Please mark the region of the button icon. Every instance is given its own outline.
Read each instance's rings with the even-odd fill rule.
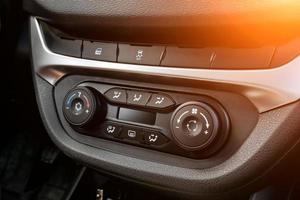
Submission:
[[[136,95],[138,94],[134,94],[133,102],[134,101],[135,102],[139,102],[141,99],[143,95],[142,94]]]
[[[197,114],[198,113],[198,109],[196,108],[192,108],[192,114]]]
[[[96,48],[95,53],[95,55],[100,56],[102,55],[102,50],[104,49],[100,48]]]
[[[165,98],[163,97],[156,97],[155,105],[156,104],[162,104],[164,102]]]
[[[196,132],[198,129],[198,124],[196,120],[190,120],[186,125],[187,128],[189,132]]]
[[[150,134],[148,138],[150,143],[153,143],[157,141],[158,137],[158,135],[156,134]]]
[[[168,140],[164,135],[160,133],[155,131],[156,132],[150,131],[145,131],[144,134],[144,142],[147,144],[158,146],[158,145],[162,145],[168,142]]]
[[[114,91],[114,94],[113,99],[117,99],[121,96],[122,92],[118,91]]]
[[[128,136],[128,137],[133,138],[137,137],[136,136],[136,131],[132,130],[128,130],[128,134],[127,132]]]
[[[109,125],[106,130],[107,130],[107,133],[112,134],[115,132],[116,128],[115,126]]]
[[[82,109],[83,105],[79,102],[78,101],[75,105],[75,108],[76,112],[80,112]]]
[[[137,50],[136,55],[136,59],[137,61],[141,61],[143,56],[143,50]]]

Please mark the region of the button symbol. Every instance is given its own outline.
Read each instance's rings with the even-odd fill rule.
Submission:
[[[132,130],[128,130],[128,136],[131,138],[135,138],[136,136],[136,131]]]
[[[204,119],[206,122],[206,127],[207,129],[211,126],[210,125],[207,118],[204,114],[200,112],[200,114]]]
[[[183,116],[189,113],[189,111],[185,111],[185,112],[181,114],[177,120],[177,124],[179,124],[180,123]]]
[[[108,133],[111,134],[115,132],[116,127],[111,125],[109,125],[106,130],[107,130]]]
[[[149,142],[153,143],[157,141],[158,137],[158,135],[156,134],[151,134],[150,136],[149,134],[148,140],[149,138]]]
[[[195,115],[198,113],[198,109],[196,108],[192,108],[192,114],[196,114]]]
[[[122,92],[118,91],[114,91],[114,94],[113,99],[117,99],[121,96]]]
[[[143,56],[143,50],[137,50],[136,56],[136,60],[139,61],[141,61]]]
[[[134,96],[133,101],[136,102],[136,101],[139,102],[141,100],[142,96],[142,94],[136,95],[138,94],[134,94]]]
[[[155,103],[156,104],[162,104],[164,102],[165,98],[163,97],[157,97]]]
[[[77,112],[81,111],[83,106],[82,105],[80,102],[78,102],[75,104],[75,108],[76,112]]]
[[[198,124],[196,120],[190,120],[186,125],[187,128],[189,132],[196,132],[198,128]]]
[[[102,50],[104,49],[100,48],[97,48],[95,51],[95,55],[99,55],[98,56],[102,55]]]

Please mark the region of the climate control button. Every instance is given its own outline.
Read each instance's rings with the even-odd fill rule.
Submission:
[[[103,133],[108,136],[112,136],[116,138],[119,138],[120,136],[121,130],[122,132],[122,128],[119,124],[108,121],[104,122],[101,126],[101,133]]]
[[[149,99],[151,95],[151,93],[136,91],[127,91],[127,95],[128,95],[127,99],[127,103],[128,105],[145,106]]]
[[[105,93],[105,96],[110,102],[115,103],[126,104],[127,98],[126,90],[117,88],[113,88],[109,90]]]
[[[148,107],[156,109],[164,109],[169,108],[173,106],[174,106],[175,103],[173,101],[169,96],[162,94],[152,94],[150,101],[147,103],[147,107]]]
[[[186,149],[191,150],[198,150],[207,147],[214,139],[217,133],[218,129],[218,118],[216,114],[212,108],[206,104],[199,102],[189,102],[182,105],[175,111],[171,121],[171,125],[172,133],[175,139],[180,146]]]
[[[149,145],[153,145],[157,146],[162,145],[168,142],[168,139],[162,134],[156,131],[144,131],[144,142]]]
[[[93,116],[95,112],[96,108],[95,102],[96,102],[95,98],[90,90],[82,87],[83,88],[77,88],[73,90],[70,91],[66,96],[64,100],[63,107],[63,112],[66,119],[70,124],[80,126],[86,124]]]

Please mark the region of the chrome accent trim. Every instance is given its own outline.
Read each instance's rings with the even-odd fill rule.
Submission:
[[[193,80],[198,80],[213,83],[224,83],[223,85],[229,84],[238,86],[237,92],[248,98],[257,108],[260,113],[265,112],[280,106],[294,102],[300,98],[300,56],[288,63],[280,67],[272,69],[254,70],[214,70],[202,69],[180,68],[152,66],[146,66],[98,61],[77,58],[61,55],[54,53],[48,49],[45,43],[43,34],[37,18],[31,16],[31,37],[32,53],[33,67],[35,72],[51,84],[54,85],[64,76],[72,72],[70,69],[92,69],[102,71],[112,71],[122,73],[130,73],[152,75],[164,77],[171,77],[188,79]]]

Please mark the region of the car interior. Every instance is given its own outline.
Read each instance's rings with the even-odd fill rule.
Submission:
[[[2,80],[2,105],[4,109],[0,139],[0,200],[175,200],[179,199],[222,200],[300,200],[300,192],[300,0],[87,0],[0,0],[0,40]]]

